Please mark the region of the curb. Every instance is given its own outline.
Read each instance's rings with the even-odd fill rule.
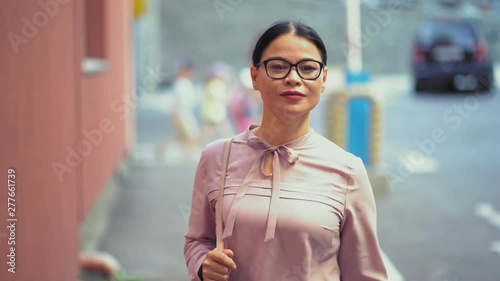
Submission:
[[[80,260],[79,265],[80,271],[80,275],[78,280],[83,281],[87,280],[98,281],[115,280],[119,281],[132,280],[139,280],[141,279],[128,277],[124,274],[118,261],[110,254],[105,252],[99,251],[100,244],[105,233],[108,227],[112,212],[116,204],[116,200],[119,188],[127,177],[131,161],[130,156],[126,156],[118,165],[115,172],[98,196],[96,200],[86,216],[80,225]]]

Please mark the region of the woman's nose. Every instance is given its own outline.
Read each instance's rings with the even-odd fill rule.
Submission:
[[[298,71],[296,67],[292,67],[292,68],[288,74],[285,78],[285,80],[286,82],[294,85],[296,84],[300,84],[301,82],[301,78],[298,73]]]

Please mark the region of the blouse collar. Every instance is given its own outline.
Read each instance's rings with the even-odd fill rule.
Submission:
[[[271,146],[266,142],[254,134],[252,130],[258,126],[252,124],[246,131],[245,138],[247,145],[253,149],[261,151],[260,155],[255,160],[238,190],[229,212],[227,222],[223,234],[223,238],[231,236],[233,231],[235,221],[238,210],[247,191],[253,176],[258,170],[265,176],[272,177],[272,182],[271,199],[269,208],[265,238],[265,242],[272,240],[274,237],[279,207],[281,176],[281,169],[280,158],[290,165],[294,165],[299,159],[299,154],[294,150],[305,144],[310,140],[311,136],[314,132],[311,127],[305,135],[276,146]],[[272,164],[273,172],[269,175],[264,173],[264,159],[267,154],[273,154]]]

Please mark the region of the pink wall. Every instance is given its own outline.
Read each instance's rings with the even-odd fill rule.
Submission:
[[[106,73],[91,77],[83,76],[80,69],[83,51],[83,18],[80,1],[58,0],[25,0],[21,1],[2,1],[0,12],[0,137],[0,181],[2,185],[0,189],[0,280],[30,281],[35,280],[65,281],[76,280],[78,275],[79,225],[100,192],[111,177],[116,166],[123,158],[127,150],[128,118],[120,120],[120,112],[112,112],[111,104],[116,99],[122,99],[129,94],[130,84],[130,47],[129,8],[126,1],[113,2],[113,9],[108,8],[106,20],[110,36],[107,40],[110,68]],[[7,170],[10,166],[16,170],[16,223],[15,236],[16,274],[8,273],[7,255],[11,246],[7,245],[7,238],[10,233],[7,227]],[[107,117],[115,129],[90,148],[91,152],[83,158],[81,163],[71,163],[68,150],[77,150],[87,139],[82,133],[83,128],[89,131],[99,128],[99,123]],[[24,19],[40,26],[33,34],[23,33]],[[24,43],[14,48],[8,35],[17,34]],[[54,164],[66,167],[67,172],[57,174],[53,168]],[[39,6],[41,2],[53,4],[46,9]]]
[[[109,63],[109,69],[104,73],[93,76],[83,75],[81,83],[82,94],[80,98],[82,115],[78,139],[81,141],[89,139],[81,132],[100,131],[102,135],[102,141],[92,147],[92,151],[85,159],[83,166],[82,186],[83,194],[83,214],[86,214],[98,195],[101,189],[109,180],[115,168],[125,155],[127,149],[125,139],[129,125],[130,111],[132,107],[126,106],[125,102],[130,100],[130,82],[132,75],[130,71],[131,55],[130,44],[132,20],[128,5],[120,4],[107,0],[105,9],[105,24],[107,31],[105,50],[106,57]]]

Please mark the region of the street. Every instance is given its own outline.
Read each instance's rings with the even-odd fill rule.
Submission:
[[[500,252],[497,245],[500,240],[500,228],[498,222],[500,206],[500,166],[497,162],[500,156],[500,150],[497,146],[500,142],[500,117],[495,113],[500,105],[498,95],[474,97],[470,94],[444,94],[416,96],[410,92],[393,97],[386,109],[386,141],[384,145],[386,161],[392,176],[392,191],[390,195],[378,200],[379,235],[383,249],[407,280],[488,280],[495,281],[500,280]],[[433,140],[433,131],[441,131],[439,142]]]

